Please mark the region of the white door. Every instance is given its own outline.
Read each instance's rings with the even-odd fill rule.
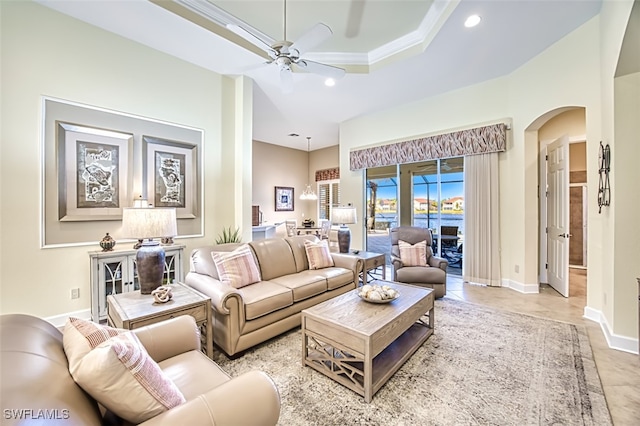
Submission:
[[[553,288],[565,297],[569,295],[568,275],[569,269],[569,197],[568,193],[569,187],[569,141],[567,136],[563,136],[547,146],[547,251],[547,260],[548,266],[547,275],[549,283]]]

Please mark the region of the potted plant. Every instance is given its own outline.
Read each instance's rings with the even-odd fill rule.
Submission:
[[[217,236],[219,237],[215,240],[216,244],[235,243],[239,243],[242,242],[242,237],[239,227],[232,231],[231,226],[227,228],[223,228],[222,233]]]

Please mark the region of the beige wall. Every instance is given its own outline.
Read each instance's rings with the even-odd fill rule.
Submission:
[[[596,158],[599,140],[613,140],[613,72],[632,3],[626,2],[603,2],[603,16],[597,16],[577,29],[508,76],[393,109],[356,118],[341,124],[340,140],[341,188],[346,196],[358,201],[355,207],[362,209],[363,178],[361,171],[349,171],[349,150],[414,138],[418,135],[448,132],[452,129],[476,126],[492,122],[512,122],[507,152],[500,154],[501,198],[501,270],[504,284],[524,291],[538,286],[538,131],[542,125],[566,108],[583,107],[586,113],[587,158]],[[603,322],[613,346],[629,349],[637,342],[637,307],[631,307],[629,302],[614,314],[612,307],[613,296],[634,300],[635,288],[630,279],[631,266],[625,267],[624,279],[617,280],[613,268],[614,246],[623,256],[638,255],[637,243],[617,238],[617,230],[631,227],[634,236],[640,224],[617,224],[611,217],[611,208],[599,218],[596,203],[589,203],[589,258],[588,297],[585,312],[590,318]],[[595,162],[587,162],[589,199],[597,200],[597,167]],[[632,168],[621,167],[615,170],[616,180],[637,181],[637,172]],[[362,245],[362,229],[352,227],[353,245]],[[640,207],[634,197],[629,197],[628,206]],[[632,142],[619,140],[615,144]]]
[[[579,171],[586,171],[586,165],[587,161],[586,154],[586,142],[579,142],[570,144],[570,172]]]
[[[193,127],[204,130],[204,238],[176,239],[179,244],[186,244],[185,255],[194,248],[212,241],[223,226],[250,224],[250,206],[245,214],[243,203],[250,204],[246,194],[250,194],[250,154],[251,104],[247,94],[252,85],[245,78],[234,79],[223,77],[76,20],[31,2],[0,2],[2,50],[1,84],[2,88],[0,172],[1,203],[0,242],[0,313],[21,312],[47,317],[74,312],[87,313],[90,305],[89,264],[88,251],[98,249],[97,241],[105,234],[103,229],[96,230],[95,243],[89,246],[40,249],[41,141],[40,137],[42,96],[48,96]],[[70,300],[70,288],[80,287],[80,299]],[[189,267],[186,258],[183,267]]]
[[[257,141],[253,141],[253,184],[252,201],[253,205],[259,205],[263,215],[263,221],[269,223],[278,223],[288,219],[296,219],[300,224],[306,217],[318,222],[317,203],[299,200],[299,197],[309,182],[314,190],[318,194],[315,178],[315,171],[337,167],[339,162],[339,150],[337,145],[327,148],[311,151],[309,161],[307,161],[307,152]],[[274,204],[274,186],[290,186],[295,188],[294,212],[276,212]],[[309,170],[307,174],[307,164],[309,164]]]
[[[301,222],[303,213],[306,217],[310,213],[306,211],[308,203],[300,200],[299,196],[305,190],[307,171],[307,152],[266,143],[253,141],[253,174],[252,205],[259,205],[263,215],[263,221],[269,223],[278,223],[288,219],[296,219]],[[294,187],[294,212],[284,211],[275,212],[275,186]]]

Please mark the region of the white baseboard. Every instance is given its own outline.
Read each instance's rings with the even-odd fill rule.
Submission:
[[[602,312],[586,306],[584,309],[584,318],[588,319],[600,324],[601,328],[609,347],[618,350],[635,354],[639,354],[640,350],[640,340],[624,336],[617,335],[612,332],[608,322]]]
[[[501,281],[502,287],[510,288],[521,293],[526,294],[535,294],[539,293],[539,284],[528,284],[522,283],[507,279],[502,279]]]
[[[92,317],[91,316],[91,309],[83,309],[85,310],[76,311],[45,318],[44,319],[49,322],[56,327],[64,327],[66,322],[69,317],[74,317],[91,321]]]

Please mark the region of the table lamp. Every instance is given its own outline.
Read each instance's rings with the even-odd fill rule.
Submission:
[[[349,251],[351,236],[350,229],[345,225],[349,224],[353,224],[357,223],[356,208],[349,206],[344,207],[334,207],[332,210],[332,222],[340,225],[337,235],[339,250],[340,253],[348,253]]]
[[[138,249],[136,256],[136,269],[140,285],[141,294],[149,294],[163,284],[163,279],[165,263],[165,249],[153,238],[166,237],[173,237],[177,234],[176,209],[170,208],[136,207],[136,208],[123,208],[123,237],[142,239],[146,239]]]

